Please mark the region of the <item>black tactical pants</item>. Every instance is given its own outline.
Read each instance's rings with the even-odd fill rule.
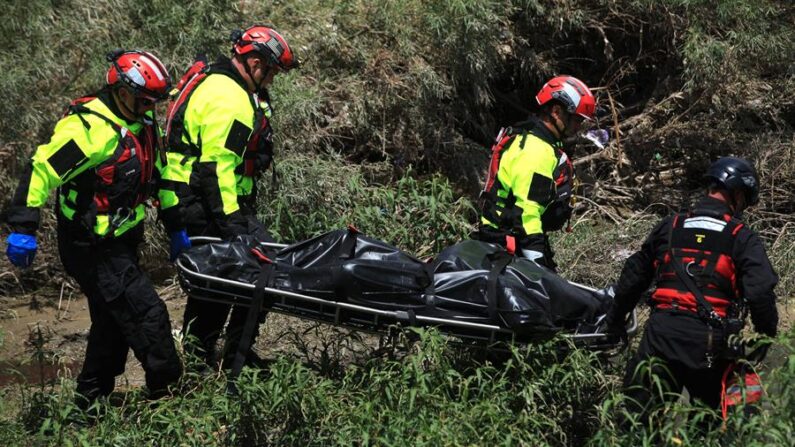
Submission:
[[[628,364],[624,379],[624,393],[628,399],[627,410],[644,422],[650,413],[664,404],[678,399],[683,389],[687,389],[691,402],[699,401],[705,406],[718,410],[721,402],[721,378],[730,361],[722,358],[717,354],[720,350],[709,346],[708,339],[709,330],[705,323],[701,322],[696,316],[678,315],[666,312],[653,312],[648,322],[637,353]],[[713,333],[712,342],[716,346],[720,346],[723,342],[721,334]],[[704,429],[717,421],[704,421]],[[709,361],[708,354],[713,358]]]
[[[228,304],[205,301],[188,297],[185,309],[183,333],[186,338],[186,351],[197,356],[212,366],[215,358],[215,347],[228,317],[229,321],[226,328],[222,358],[223,366],[229,368],[238,349],[243,329],[248,313],[248,307],[234,306]],[[265,321],[265,312],[259,318],[251,342],[253,344],[259,331],[259,326]],[[248,359],[253,361],[253,355],[249,348]]]
[[[91,322],[83,368],[77,379],[77,392],[86,398],[85,404],[101,396],[107,396],[113,391],[116,376],[124,372],[127,355],[130,348],[141,363],[145,372],[146,384],[151,397],[157,397],[167,392],[167,387],[178,380],[182,372],[182,367],[175,348],[166,306],[157,294],[150,280],[139,268],[135,240],[122,241],[118,240],[104,241],[92,246],[76,242],[65,232],[59,231],[59,251],[62,262],[66,270],[77,282],[88,300]]]
[[[200,358],[208,365],[213,366],[216,357],[215,348],[228,317],[229,321],[226,328],[224,344],[222,355],[222,366],[227,368],[231,366],[238,349],[243,329],[248,313],[249,307],[238,306],[195,299],[189,296],[185,307],[182,332],[185,338],[185,348],[187,352]],[[244,213],[248,221],[248,229],[247,233],[253,235],[263,242],[272,242],[273,238],[268,233],[264,226],[256,220],[255,215],[251,213]],[[200,227],[188,223],[188,232],[190,236],[205,236],[220,237],[218,231],[215,226]],[[252,347],[259,332],[260,325],[265,321],[266,313],[262,312],[259,316],[251,343]],[[258,361],[249,347],[246,360],[248,364]]]
[[[707,406],[716,410],[720,408],[721,396],[721,383],[722,375],[729,362],[718,362],[712,368],[692,369],[675,360],[666,360],[656,357],[649,362],[649,357],[636,355],[630,362],[624,378],[625,395],[631,400],[627,403],[627,409],[632,413],[645,416],[652,410],[669,401],[676,400],[683,389],[687,389],[691,402],[696,400]],[[652,379],[653,375],[658,382]]]

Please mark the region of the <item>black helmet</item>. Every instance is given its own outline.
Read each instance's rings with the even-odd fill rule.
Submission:
[[[716,185],[729,191],[742,190],[749,206],[757,203],[759,198],[759,182],[757,174],[752,164],[745,159],[733,157],[724,157],[719,159],[710,165],[705,176]]]

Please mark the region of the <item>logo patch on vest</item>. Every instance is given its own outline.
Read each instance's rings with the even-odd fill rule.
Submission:
[[[241,157],[246,147],[247,142],[251,133],[252,129],[235,118],[231,127],[225,143],[225,148],[229,149],[239,156]]]
[[[697,234],[695,235],[696,239],[696,242],[700,244],[700,243],[704,242],[703,241],[706,237],[706,235],[702,234]]]

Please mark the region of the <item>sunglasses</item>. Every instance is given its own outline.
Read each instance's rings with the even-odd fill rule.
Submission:
[[[152,106],[156,104],[156,103],[160,101],[160,99],[155,99],[147,97],[136,97],[136,101],[141,105],[145,107]]]

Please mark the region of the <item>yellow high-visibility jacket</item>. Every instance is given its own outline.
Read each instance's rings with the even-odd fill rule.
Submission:
[[[481,226],[515,237],[519,243],[535,235],[540,235],[547,231],[559,229],[569,216],[571,210],[569,204],[572,196],[574,172],[571,163],[563,149],[563,144],[550,133],[540,121],[532,120],[529,126],[515,135],[501,153],[498,171],[491,191],[487,191],[486,195],[491,196],[491,200],[484,200],[481,212]]]
[[[145,204],[140,200],[130,198],[127,203],[113,202],[110,208],[102,206],[102,197],[96,196],[98,176],[97,169],[117,157],[121,142],[127,134],[141,136],[140,143],[145,143],[142,135],[147,126],[149,132],[158,132],[151,113],[140,122],[126,121],[116,107],[110,91],[106,89],[99,92],[96,98],[70,108],[71,112],[58,121],[49,142],[38,146],[20,180],[7,215],[7,222],[18,232],[34,234],[38,228],[40,219],[40,208],[45,205],[52,190],[58,188],[58,214],[75,232],[70,233],[95,241],[102,238],[121,236],[142,223],[145,216]],[[152,164],[157,154],[157,145],[149,148]],[[130,184],[135,188],[143,186],[134,181]]]
[[[267,96],[261,98],[248,92],[241,77],[228,59],[224,59],[209,66],[206,77],[192,90],[173,120],[169,126],[167,164],[161,167],[162,186],[159,192],[161,206],[164,211],[181,203],[188,229],[214,224],[225,238],[246,232],[246,223],[243,215],[256,199],[256,178],[272,162],[272,132],[270,126],[271,111]]]

